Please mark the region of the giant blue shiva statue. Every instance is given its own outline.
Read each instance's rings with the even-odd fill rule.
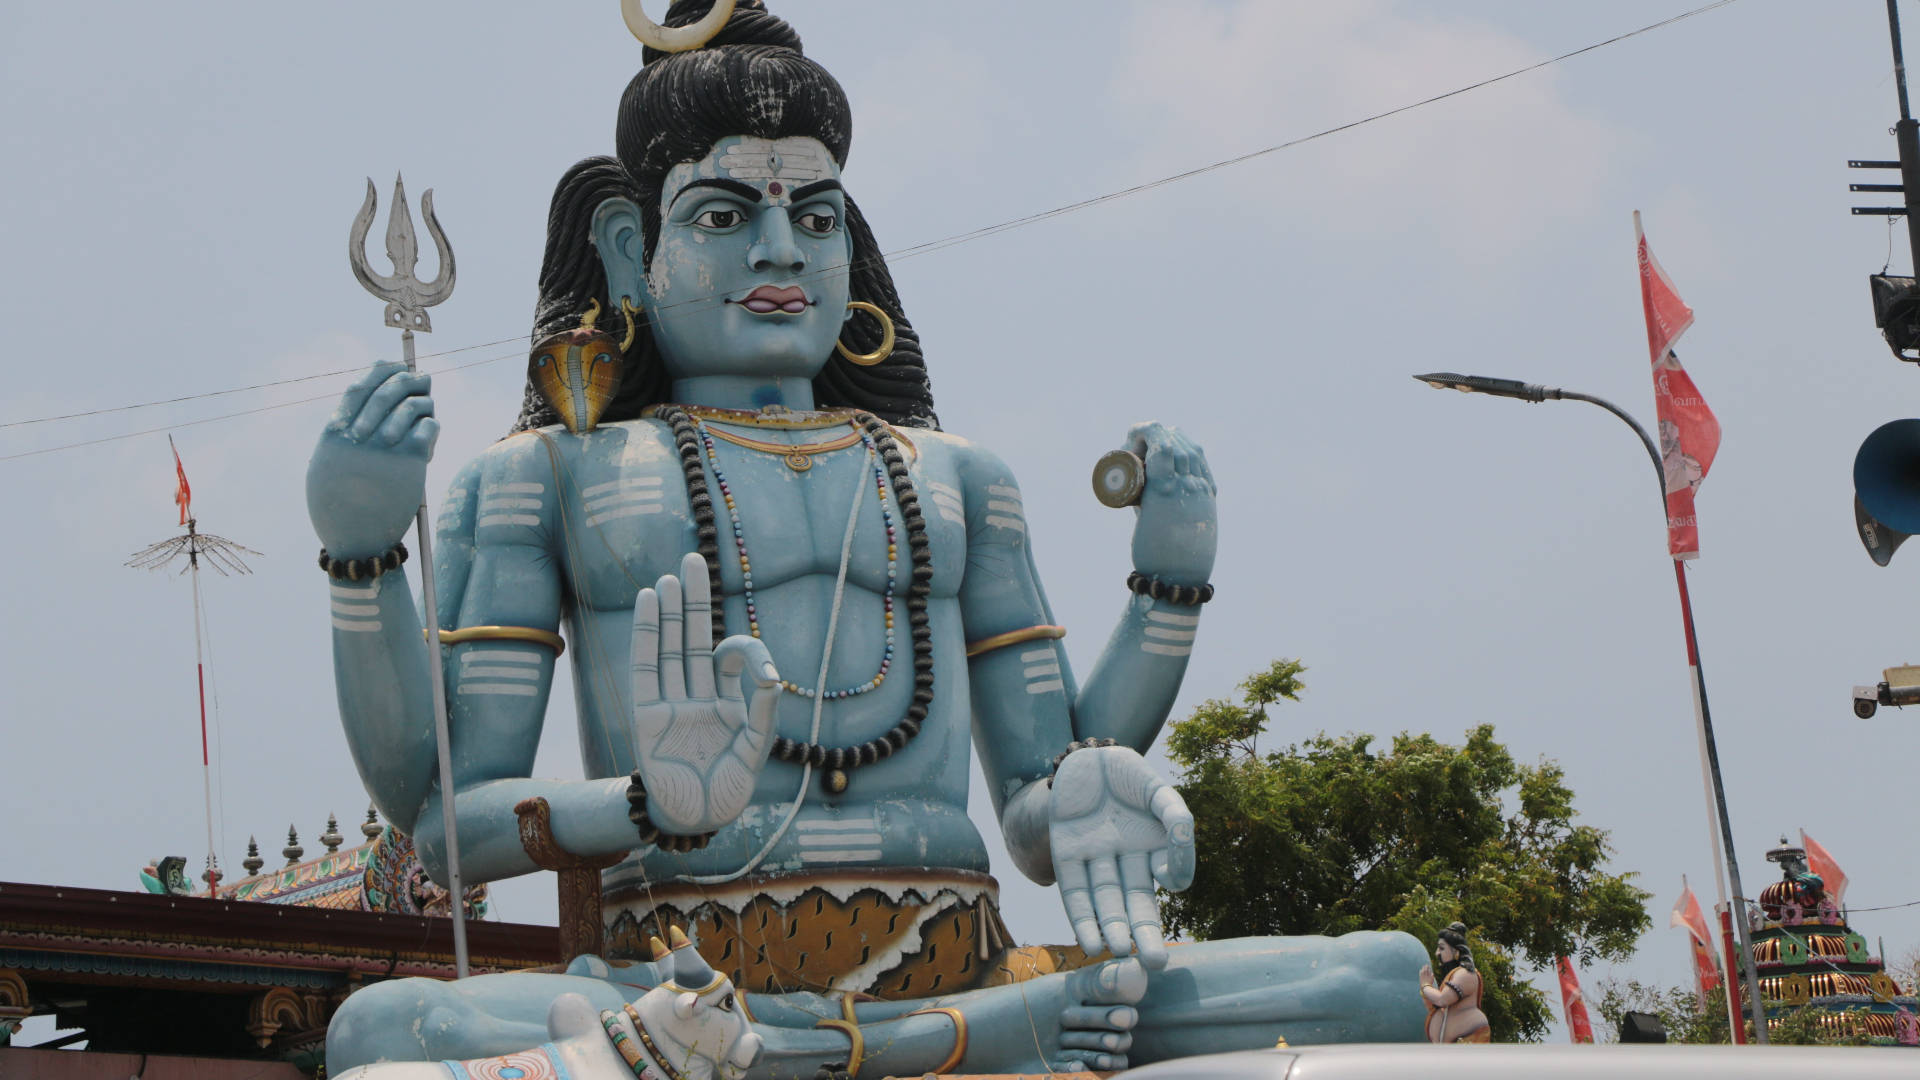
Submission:
[[[874,237],[843,180],[852,120],[844,91],[759,0],[678,0],[658,26],[625,0],[628,23],[649,47],[617,110],[615,156],[588,158],[565,173],[552,200],[525,403],[514,431],[460,470],[439,512],[437,582],[453,743],[451,792],[436,770],[427,650],[400,559],[438,428],[427,377],[380,364],[347,391],[312,456],[307,497],[330,580],[338,703],[356,765],[383,813],[414,836],[428,868],[445,870],[441,799],[454,798],[462,872],[477,882],[532,872],[514,808],[534,796],[549,804],[553,841],[579,857],[625,858],[604,875],[612,956],[577,958],[565,973],[383,982],[352,995],[329,1030],[329,1067],[510,1055],[546,1041],[548,1009],[570,992],[612,1015],[664,980],[642,946],[680,930],[732,985],[760,1040],[751,1076],[808,1077],[828,1062],[871,1076],[1116,1067],[1273,1041],[1419,1040],[1422,1011],[1406,992],[1425,956],[1417,941],[1398,933],[1165,944],[1154,891],[1189,884],[1194,862],[1192,815],[1143,758],[1171,710],[1210,589],[1216,546],[1215,486],[1200,447],[1170,427],[1141,423],[1127,437],[1145,466],[1120,621],[1084,683],[1075,680],[1034,565],[1018,481],[999,455],[940,429],[921,350]],[[1000,922],[984,844],[967,814],[969,752],[977,752],[1013,863],[1033,881],[1058,884],[1075,945],[1016,948]],[[570,654],[585,780],[530,778],[555,666]]]

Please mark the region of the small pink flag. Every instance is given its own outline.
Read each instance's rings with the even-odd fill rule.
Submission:
[[[1821,877],[1825,891],[1832,899],[1837,907],[1842,905],[1849,879],[1826,849],[1801,830],[1800,835],[1810,871]]]
[[[1558,959],[1559,981],[1563,998],[1563,1008],[1572,1043],[1594,1043],[1592,1027],[1577,975],[1569,957],[1563,956]]]
[[[1694,496],[1714,460],[1720,440],[1719,424],[1671,347],[1693,323],[1693,311],[1681,300],[1671,279],[1653,256],[1643,232],[1638,210],[1634,214],[1642,295],[1655,388],[1658,434],[1666,483],[1670,555],[1676,559],[1698,558],[1699,548]]]
[[[1695,973],[1697,993],[1702,1009],[1720,983],[1720,973],[1712,945],[1711,930],[1696,896],[1683,874],[1683,891],[1670,916],[1670,926],[1686,928],[1689,934],[1690,953]]]

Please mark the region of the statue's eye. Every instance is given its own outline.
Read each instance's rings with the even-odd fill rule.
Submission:
[[[834,231],[838,223],[835,215],[819,212],[807,212],[797,216],[794,220],[797,225],[810,232],[821,235],[829,234]]]
[[[743,222],[745,216],[741,211],[732,209],[712,209],[701,212],[693,218],[693,224],[703,228],[718,230],[732,229]]]
[[[733,1011],[735,1003],[733,994],[729,992],[718,1004],[719,1008],[724,1011],[731,1012]]]

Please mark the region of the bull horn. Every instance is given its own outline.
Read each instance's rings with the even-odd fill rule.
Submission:
[[[681,928],[676,925],[669,927],[669,940],[673,949],[678,949],[690,944],[690,941]]]
[[[735,0],[716,0],[709,12],[693,24],[682,27],[668,28],[655,23],[644,13],[639,0],[621,0],[622,15],[630,31],[642,44],[669,54],[701,48],[726,25],[735,7]]]
[[[670,951],[667,945],[656,936],[650,938],[650,943],[653,959],[657,962],[668,955]]]

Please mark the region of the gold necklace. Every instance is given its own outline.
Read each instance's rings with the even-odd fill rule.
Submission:
[[[861,441],[864,433],[857,428],[848,435],[815,443],[789,444],[763,441],[728,432],[718,427],[703,424],[703,429],[718,439],[760,452],[782,456],[788,467],[797,472],[803,472],[812,468],[814,455],[847,448]]]
[[[790,411],[774,407],[780,411],[751,411],[687,405],[678,406],[693,417],[713,423],[784,430],[811,430],[835,427],[851,423],[853,410]],[[642,416],[654,416],[658,406],[643,410]]]

